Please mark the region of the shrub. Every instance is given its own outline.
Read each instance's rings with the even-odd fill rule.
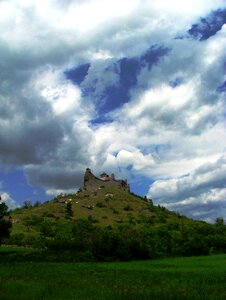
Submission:
[[[24,201],[23,206],[23,208],[28,209],[28,208],[32,208],[32,204],[31,201]]]
[[[99,221],[91,216],[90,214],[88,217],[88,221],[91,223],[99,223]]]
[[[100,202],[100,201],[96,203],[96,207],[97,207],[101,208],[106,207],[103,202]]]
[[[126,211],[133,211],[133,209],[130,205],[126,205],[123,209]]]
[[[71,202],[68,202],[66,206],[65,218],[68,219],[72,219],[73,215],[73,211],[72,204]]]
[[[21,246],[25,244],[24,240],[25,236],[23,233],[18,233],[14,234],[10,234],[12,235],[4,242],[7,243],[9,245],[14,245]]]
[[[42,215],[42,217],[55,218],[55,215],[53,213],[46,211],[44,211]]]
[[[41,205],[42,204],[38,201],[36,201],[34,205],[34,207],[37,207]]]

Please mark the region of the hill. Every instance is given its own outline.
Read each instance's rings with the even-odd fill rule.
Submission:
[[[193,220],[174,212],[168,210],[164,207],[153,205],[152,201],[131,193],[127,181],[115,179],[114,175],[109,176],[104,172],[100,178],[93,175],[90,169],[87,169],[84,176],[84,186],[75,194],[66,195],[62,194],[49,201],[42,204],[38,203],[14,210],[11,214],[11,218],[13,225],[11,236],[5,243],[15,245],[42,247],[50,249],[72,250],[77,252],[76,257],[80,257],[89,252],[89,257],[102,260],[107,258],[128,259],[146,258],[170,255],[196,255],[222,252],[226,252],[226,227],[220,218],[215,225]]]
[[[19,233],[25,233],[29,235],[39,230],[35,223],[39,223],[40,219],[47,221],[74,221],[80,219],[85,219],[90,220],[100,226],[113,226],[119,224],[132,224],[136,226],[145,222],[156,226],[162,223],[170,224],[174,222],[181,224],[181,216],[177,213],[171,212],[163,207],[153,205],[152,201],[134,194],[130,192],[128,184],[123,180],[116,180],[113,174],[110,178],[106,173],[103,173],[101,179],[94,176],[88,168],[84,176],[84,186],[75,194],[69,194],[67,195],[61,194],[52,200],[42,204],[36,203],[34,206],[30,205],[26,205],[13,211],[11,215],[13,226],[12,234]],[[69,208],[72,214],[67,216]],[[184,217],[184,223],[190,220]]]

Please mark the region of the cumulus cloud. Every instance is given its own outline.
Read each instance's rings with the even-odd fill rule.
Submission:
[[[109,153],[105,157],[110,166],[122,166],[127,168],[135,174],[144,175],[155,181],[150,188],[149,195],[158,203],[180,211],[197,218],[201,218],[209,221],[215,218],[220,214],[224,214],[224,210],[219,211],[219,207],[224,206],[224,202],[220,199],[220,195],[224,195],[224,187],[221,182],[225,180],[223,173],[219,173],[219,165],[215,161],[221,162],[220,156],[225,154],[225,123],[224,119],[225,111],[223,97],[215,91],[219,83],[223,81],[224,76],[224,65],[225,59],[222,49],[225,42],[225,31],[224,28],[204,44],[200,46],[197,42],[177,41],[167,58],[161,61],[148,73],[140,74],[141,82],[146,81],[146,90],[134,91],[129,103],[118,111],[112,113],[115,121],[110,124],[100,126],[96,132],[96,137],[99,141],[97,146]],[[216,180],[208,180],[209,173],[202,177],[203,184],[197,182],[197,172],[205,165],[212,164],[213,172],[212,177],[218,176]],[[174,85],[170,84],[172,79],[184,78]],[[193,46],[191,53],[186,51],[189,44]],[[215,200],[214,205],[211,201],[212,196]],[[141,164],[145,159],[145,164],[141,168]],[[213,55],[217,47],[216,56]],[[182,61],[178,65],[178,58]]]
[[[1,60],[0,65],[0,163],[2,167],[19,166],[23,169],[29,184],[42,187],[50,195],[63,191],[73,191],[81,186],[83,170],[89,166],[98,172],[103,170],[121,175],[141,176],[153,183],[149,192],[153,200],[200,218],[212,218],[218,213],[225,190],[223,183],[225,160],[225,107],[224,102],[225,64],[226,28],[222,23],[225,14],[224,1],[194,0],[182,4],[181,1],[115,1],[106,0],[66,1],[49,0],[44,2],[24,1],[0,1],[0,24],[1,28],[0,47]],[[209,24],[213,27],[207,38],[201,38]],[[188,38],[189,28],[199,39]],[[205,17],[208,22],[203,24]],[[208,216],[208,206],[211,210]]]
[[[148,195],[154,199],[155,199],[156,203],[161,203],[169,207],[169,208],[179,210],[180,212],[184,212],[193,217],[210,218],[210,214],[207,213],[209,205],[212,210],[215,208],[220,208],[222,205],[224,216],[225,208],[226,193],[225,185],[226,179],[225,175],[226,167],[226,162],[225,155],[216,161],[211,163],[207,162],[187,175],[181,177],[156,180],[152,185],[149,191]],[[222,214],[222,212],[217,211],[211,211],[211,217],[216,218],[219,213]],[[201,210],[203,205],[203,211]]]
[[[10,194],[9,194],[5,192],[4,192],[2,193],[1,194],[1,202],[3,202],[7,205],[9,210],[12,210],[18,207],[19,207],[19,206],[14,199],[11,198]]]

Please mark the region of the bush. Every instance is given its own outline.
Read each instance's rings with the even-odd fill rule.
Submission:
[[[34,207],[39,207],[41,204],[41,202],[37,201],[34,203]]]
[[[97,207],[101,208],[106,207],[103,202],[98,202],[96,203],[96,207]]]
[[[32,208],[32,204],[31,201],[24,201],[23,206],[23,208],[27,209]]]
[[[9,245],[14,245],[21,246],[25,244],[24,237],[25,239],[25,235],[22,233],[17,233],[15,234],[11,234],[11,235],[6,241],[5,239],[5,243],[7,243]]]
[[[12,226],[12,224],[10,220],[6,220],[5,217],[9,215],[8,208],[6,204],[4,203],[0,203],[0,243],[1,245],[2,239],[9,237],[10,233],[10,230]]]
[[[42,215],[42,217],[53,218],[55,218],[55,215],[52,213],[48,211],[44,211]]]
[[[65,218],[68,219],[70,219],[71,220],[73,216],[73,212],[72,203],[70,202],[68,202],[66,206]]]
[[[219,226],[202,223],[190,223],[183,219],[173,219],[168,218],[166,223],[159,224],[151,226],[156,216],[140,218],[140,226],[134,226],[136,221],[131,213],[127,213],[128,218],[128,222],[124,223],[120,218],[114,220],[114,225],[105,227],[95,226],[94,223],[98,222],[91,214],[87,220],[81,219],[69,222],[65,221],[52,222],[48,221],[43,221],[40,227],[41,235],[39,245],[46,247],[56,256],[58,261],[69,260],[73,261],[92,260],[104,261],[113,260],[122,260],[147,259],[167,256],[184,255],[188,256],[193,255],[200,255],[212,253],[226,252],[226,238],[225,225],[221,223]],[[24,236],[12,236],[11,242],[19,243],[24,240]],[[163,217],[165,216],[164,211],[160,208]],[[36,244],[38,242],[36,237]]]
[[[126,211],[133,211],[133,209],[130,205],[126,205],[123,209]]]

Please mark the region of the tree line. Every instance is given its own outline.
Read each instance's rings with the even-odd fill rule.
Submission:
[[[66,208],[65,220],[50,220],[35,215],[29,218],[26,222],[28,231],[34,227],[40,233],[36,236],[26,235],[22,233],[9,236],[12,225],[8,216],[7,206],[3,203],[0,206],[0,242],[3,241],[8,244],[19,245],[23,246],[28,245],[41,249],[48,256],[50,252],[60,259],[65,260],[82,261],[86,260],[97,261],[105,261],[147,259],[170,256],[182,256],[205,255],[213,253],[226,253],[226,226],[222,218],[217,218],[215,224],[210,224],[199,221],[186,222],[187,218],[179,215],[169,222],[164,222],[164,213],[168,213],[161,207],[155,207],[163,214],[159,216],[163,223],[154,224],[148,219],[143,219],[141,223],[137,226],[132,222],[102,227],[96,224],[92,218],[84,219],[72,220],[73,213],[70,204]]]

